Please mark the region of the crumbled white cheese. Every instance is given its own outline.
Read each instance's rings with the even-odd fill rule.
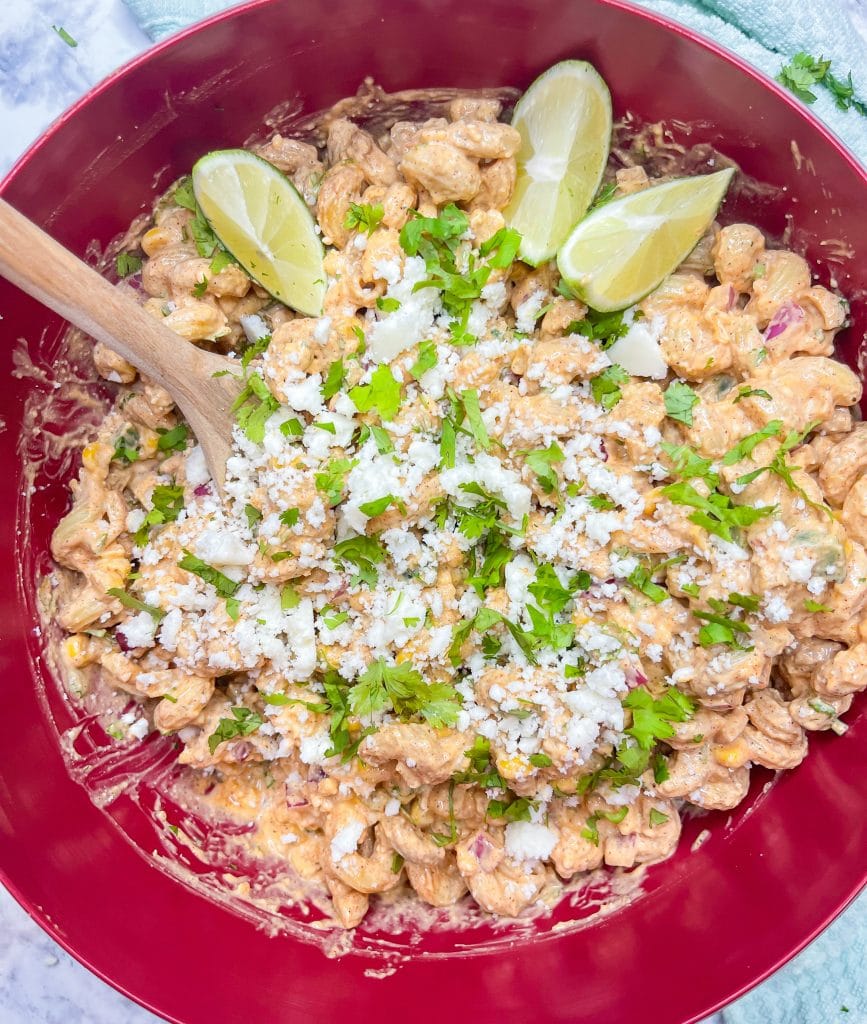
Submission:
[[[517,861],[542,860],[549,858],[557,844],[559,835],[555,830],[542,824],[525,821],[507,823],[505,831],[505,848],[508,855]]]
[[[334,863],[340,863],[344,857],[356,852],[360,838],[366,828],[362,821],[352,821],[337,832],[331,841],[330,846],[331,857]]]

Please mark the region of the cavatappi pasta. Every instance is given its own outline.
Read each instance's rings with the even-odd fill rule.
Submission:
[[[519,139],[493,99],[454,99],[447,117],[397,123],[376,139],[344,117],[331,120],[324,148],[276,135],[257,152],[289,176],[315,213],[326,245],[327,296],[322,317],[301,317],[273,300],[203,234],[184,183],[161,199],[141,242],[141,301],[185,342],[236,354],[247,385],[222,501],[169,395],[104,346],[94,347],[98,372],[118,385],[117,401],[83,456],[71,509],[53,533],[57,610],[67,662],[137,699],[117,736],[138,741],[154,729],[179,737],[181,763],[244,795],[234,805],[258,823],[262,849],[332,895],[335,919],[347,928],[361,922],[372,896],[405,884],[433,906],[450,906],[467,893],[493,915],[518,915],[563,881],[604,864],[627,867],[664,857],[677,845],[682,808],[733,809],[747,792],[751,765],[792,769],[806,756],[809,730],[846,730],[840,719],[867,681],[864,606],[867,596],[867,428],[852,416],[862,385],[832,354],[847,304],[812,279],[804,258],[774,247],[750,224],[715,225],[682,268],[626,313],[599,317],[568,293],[552,262],[534,269],[515,260],[516,244],[502,217],[514,188]],[[619,194],[648,187],[645,171],[637,165],[615,171]]]

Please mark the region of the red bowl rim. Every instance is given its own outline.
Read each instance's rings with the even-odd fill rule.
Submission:
[[[621,10],[689,40],[732,65],[773,93],[799,116],[806,120],[867,185],[867,168],[830,127],[785,88],[732,51],[690,28],[663,15],[621,0],[593,0],[597,4]],[[248,0],[190,25],[152,45],[90,88],[84,95],[54,120],[15,162],[0,183],[0,195],[32,158],[67,121],[120,78],[131,73],[154,56],[210,26],[234,18],[252,9],[268,6],[280,0]],[[42,929],[66,952],[96,976],[133,1002],[172,1024],[187,1024],[180,1018],[167,1015],[149,1002],[147,996],[134,994],[79,952],[59,933],[46,909],[33,903],[0,866],[0,881],[15,900]],[[819,924],[772,963],[759,971],[755,977],[682,1024],[696,1024],[746,994],[795,957],[826,929],[859,895],[867,886],[867,865],[860,880],[856,882],[850,894],[829,911]]]

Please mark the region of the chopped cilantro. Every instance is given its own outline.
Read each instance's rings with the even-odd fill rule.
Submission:
[[[410,374],[415,380],[419,380],[424,374],[437,365],[438,359],[436,344],[431,340],[426,340],[421,342],[419,346],[417,359],[410,369]]]
[[[531,812],[535,806],[534,802],[524,797],[516,797],[509,790],[510,800],[504,800],[494,799],[489,801],[486,812],[487,817],[508,822],[531,821]]]
[[[669,820],[669,816],[652,806],[649,813],[649,822],[652,829],[664,823]]]
[[[373,373],[370,383],[365,385],[358,385],[349,391],[349,396],[359,411],[363,413],[375,409],[382,420],[392,420],[400,407],[401,395],[401,385],[394,377],[389,367],[385,364],[380,364]]]
[[[359,505],[359,510],[365,515],[371,518],[375,517],[383,513],[392,504],[402,512],[402,514],[406,514],[406,506],[403,500],[390,493],[380,498]]]
[[[704,480],[711,489],[716,488],[720,481],[719,475],[712,470],[713,460],[701,457],[685,444],[676,446],[662,441],[661,447],[663,451],[672,460],[674,474],[685,479],[692,479],[696,478]]]
[[[322,386],[322,395],[324,400],[327,401],[340,391],[345,378],[345,369],[343,359],[342,357],[331,363]]]
[[[302,436],[304,432],[304,427],[300,420],[293,417],[280,424],[280,433],[286,436]]]
[[[765,389],[755,389],[748,386],[741,386],[738,390],[737,396],[733,400],[734,405],[744,398],[753,397],[759,397],[770,401],[772,397]]]
[[[455,725],[460,707],[459,698],[453,687],[444,683],[427,683],[409,661],[396,665],[388,665],[381,656],[363,672],[349,692],[349,706],[352,713],[364,718],[378,711],[391,709],[400,717],[404,719],[419,715],[436,728]]]
[[[533,766],[539,768],[549,767],[553,764],[552,760],[547,754],[538,753],[529,756],[529,763]]]
[[[345,562],[355,566],[356,572],[351,579],[351,585],[355,586],[362,582],[369,587],[375,586],[378,579],[378,573],[376,566],[384,561],[386,557],[386,552],[376,537],[360,535],[348,538],[335,544],[333,551],[333,557],[336,565],[342,569]]]
[[[120,252],[116,258],[116,270],[119,277],[124,278],[138,272],[141,268],[142,264],[142,260],[140,256],[126,252]]]
[[[244,388],[230,409],[236,414],[238,425],[252,443],[259,444],[263,443],[266,421],[279,409],[279,402],[271,393],[262,377],[257,373],[251,373],[247,379]]]
[[[745,437],[723,457],[722,462],[723,466],[730,466],[751,457],[753,450],[763,441],[777,436],[784,425],[782,420],[771,420],[760,430]]]
[[[587,500],[591,508],[597,511],[609,511],[614,509],[618,506],[615,501],[609,497],[599,494],[590,496]]]
[[[609,411],[615,407],[622,397],[621,385],[627,383],[630,379],[629,375],[619,364],[614,364],[604,370],[590,381],[591,393],[595,401],[602,405],[604,411]]]
[[[386,313],[396,312],[401,306],[400,300],[390,297],[379,297],[376,301],[377,309]]]
[[[214,587],[217,592],[222,598],[233,598],[241,584],[231,579],[220,571],[209,565],[199,558],[184,550],[183,556],[178,563],[179,567],[199,577]]]
[[[653,582],[652,577],[654,570],[650,570],[646,567],[639,564],[628,576],[626,582],[631,586],[646,596],[652,601],[657,604],[666,600],[670,595],[665,588]]]
[[[344,221],[344,227],[349,230],[356,229],[369,235],[373,233],[382,221],[384,217],[384,210],[382,204],[362,204],[350,203],[349,209],[346,214]]]
[[[271,334],[266,334],[245,346],[241,354],[240,362],[243,371],[246,372],[252,360],[263,354],[269,347],[271,340]]]
[[[182,423],[170,429],[158,427],[156,432],[160,435],[157,442],[157,450],[161,452],[178,452],[186,450],[189,433],[187,426]]]
[[[692,388],[682,381],[675,380],[670,383],[663,396],[667,415],[672,419],[683,423],[687,426],[693,426],[693,407],[699,402],[699,397]]]
[[[466,415],[466,419],[473,437],[480,448],[486,451],[491,448],[491,441],[481,415],[478,392],[474,389],[466,389],[461,392],[460,398]]]
[[[851,70],[844,81],[831,74],[832,61],[821,56],[816,58],[802,51],[796,54],[788,64],[784,64],[775,78],[806,104],[812,104],[818,98],[812,90],[814,86],[819,85],[828,90],[833,97],[837,108],[843,112],[853,109],[863,116],[867,116],[867,104],[855,98]]]
[[[329,630],[333,630],[348,620],[349,616],[348,611],[335,612],[330,605],[326,605],[322,611],[322,616],[324,624]]]
[[[702,527],[710,533],[729,541],[733,540],[732,530],[736,528],[748,527],[762,518],[772,514],[777,506],[762,506],[757,508],[747,505],[735,505],[729,497],[714,490],[706,497],[702,495],[691,485],[685,482],[679,482],[662,488],[661,494],[675,504],[688,506],[698,510],[689,516],[690,521]]]
[[[147,542],[150,527],[176,521],[184,506],[183,488],[178,485],[157,485],[153,490],[151,497],[152,508],[147,512],[143,521],[135,535],[135,542],[138,547],[144,546]]]
[[[342,501],[346,475],[357,464],[357,460],[353,460],[346,458],[336,458],[327,463],[321,472],[316,473],[314,477],[317,488],[327,497],[330,507],[334,507]]]
[[[827,613],[832,611],[831,607],[811,599],[806,599],[804,602],[804,606],[805,610],[811,613]]]
[[[298,593],[291,584],[286,584],[281,588],[280,595],[280,601],[281,611],[288,611],[293,609],[299,605],[300,601],[300,597]]]
[[[598,820],[604,819],[613,823],[618,824],[624,820],[628,812],[628,807],[623,806],[614,811],[601,811],[595,812],[588,817],[585,828],[580,832],[581,836],[597,846],[599,845]]]
[[[255,528],[258,523],[262,520],[263,516],[262,512],[252,504],[247,503],[244,507],[244,513],[249,527],[251,531]]]
[[[553,467],[553,463],[562,462],[565,456],[559,445],[554,441],[545,449],[519,452],[524,456],[526,464],[536,476],[544,493],[549,494],[555,491],[559,484],[559,477]]]
[[[623,701],[623,706],[632,712],[632,723],[624,732],[633,737],[642,750],[649,751],[658,740],[664,740],[676,735],[671,723],[688,721],[695,712],[695,705],[692,699],[673,687],[666,690],[659,698],[655,698],[645,687],[638,687],[630,692]],[[622,758],[623,751],[618,751],[618,757]]]
[[[145,603],[138,599],[121,588],[110,588],[107,592],[110,596],[115,597],[125,607],[142,612],[147,612],[154,620],[158,622],[165,617],[166,612],[159,608]]]
[[[567,328],[567,333],[577,333],[591,340],[599,342],[601,348],[605,350],[627,334],[630,325],[624,322],[624,315],[623,311],[611,313],[600,313],[589,308],[586,315],[583,319],[571,322]]]
[[[220,744],[231,739],[252,734],[264,723],[264,719],[257,713],[246,707],[230,707],[232,718],[221,718],[218,723],[217,728],[208,738],[209,751],[213,755]]]
[[[286,509],[280,513],[279,520],[280,523],[290,528],[296,526],[299,520],[300,514],[300,510],[296,507]]]

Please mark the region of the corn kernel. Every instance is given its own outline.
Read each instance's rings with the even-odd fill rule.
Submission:
[[[529,772],[529,761],[525,758],[521,756],[516,756],[512,757],[497,757],[496,762],[497,770],[503,778],[510,779],[517,779],[526,776]]]
[[[722,766],[732,769],[743,766],[749,759],[749,751],[747,745],[744,741],[739,739],[729,744],[714,747],[712,751],[714,759]]]
[[[86,445],[82,452],[82,461],[85,468],[92,471],[99,468],[99,462],[100,446],[98,442]]]

